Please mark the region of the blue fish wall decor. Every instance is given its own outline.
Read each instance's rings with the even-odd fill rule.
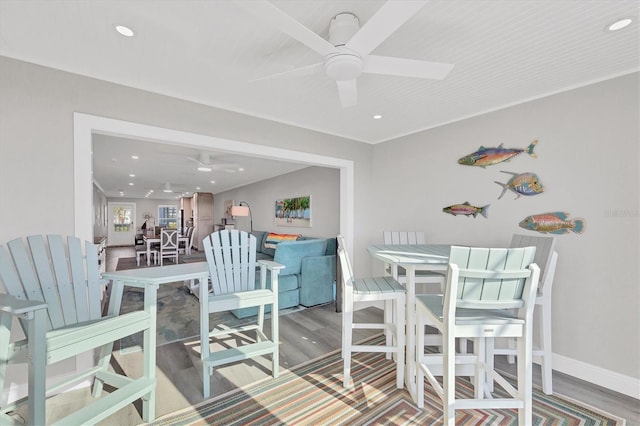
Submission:
[[[524,173],[518,174],[506,171],[502,171],[500,172],[510,174],[514,176],[505,184],[497,181],[493,181],[504,188],[498,199],[503,197],[507,190],[510,190],[517,194],[516,199],[522,195],[527,196],[533,196],[542,193],[544,190],[543,186],[538,176],[534,173]]]

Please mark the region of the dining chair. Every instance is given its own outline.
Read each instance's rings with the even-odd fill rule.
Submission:
[[[405,346],[405,311],[406,295],[404,287],[392,277],[388,276],[355,279],[350,260],[345,248],[345,242],[343,236],[337,235],[337,250],[341,268],[341,274],[343,297],[342,316],[343,314],[342,329],[343,385],[346,389],[350,386],[351,360],[353,352],[386,352],[388,360],[393,354],[396,362],[396,387],[400,389],[404,388]],[[354,322],[354,305],[359,302],[384,302],[384,323],[364,323]],[[354,329],[378,329],[385,330],[387,338],[384,345],[361,345],[353,344],[353,333]]]
[[[510,247],[536,246],[536,251],[534,262],[540,267],[540,279],[534,309],[539,314],[534,317],[534,327],[538,332],[538,344],[533,347],[533,360],[540,362],[542,373],[542,384],[543,392],[549,395],[553,394],[552,377],[552,321],[551,317],[552,303],[552,288],[558,255],[555,249],[555,238],[551,237],[514,234],[511,241]],[[516,350],[513,343],[513,339],[509,339],[507,348],[493,348],[493,355],[507,355],[511,364],[515,361]]]
[[[147,254],[147,246],[146,248],[147,243],[145,241],[145,244],[141,245],[137,245],[135,246],[136,254],[136,261],[138,268],[140,265],[140,260],[142,256],[146,256]],[[158,251],[152,248],[149,252],[151,254],[149,255],[153,257],[156,265],[158,262]]]
[[[285,266],[272,261],[264,260],[256,261],[256,237],[244,231],[234,230],[222,230],[211,234],[204,239],[203,244],[211,279],[211,293],[206,285],[199,285],[201,357],[203,365],[203,394],[206,399],[210,396],[210,378],[215,367],[259,356],[270,355],[272,375],[277,379],[279,372],[279,346],[278,273]],[[247,307],[258,307],[258,313],[252,322],[240,324],[236,327],[228,327],[216,328],[218,324],[213,324],[213,331],[209,325],[211,313],[228,311]],[[271,305],[271,338],[267,336],[264,330],[265,309],[266,305]],[[224,341],[224,345],[227,349],[213,350],[210,343],[218,344],[226,338],[232,337],[237,346],[229,347],[228,342]],[[255,339],[246,334],[247,331],[255,331]],[[270,272],[270,288],[267,287],[267,272]],[[256,265],[259,266],[260,275],[256,281]]]
[[[15,239],[0,247],[0,279],[6,292],[0,296],[0,390],[4,395],[5,375],[8,364],[27,363],[29,370],[29,389],[27,395],[0,408],[0,424],[14,424],[15,418],[2,417],[25,401],[29,403],[27,423],[36,425],[51,424],[46,419],[46,401],[76,384],[94,378],[93,396],[100,397],[104,383],[113,388],[108,394],[79,409],[72,407],[72,412],[56,424],[94,424],[141,398],[144,422],[151,422],[155,415],[156,380],[151,373],[157,367],[151,363],[154,347],[143,347],[141,373],[136,379],[109,370],[110,350],[99,350],[97,362],[82,370],[76,364],[76,371],[47,385],[47,366],[102,347],[107,347],[125,337],[141,332],[147,335],[156,332],[152,308],[114,316],[103,316],[101,307],[103,286],[99,273],[97,246],[87,241],[83,243],[78,237],[55,235],[37,236]],[[11,325],[13,316],[19,318],[26,339],[11,342]],[[111,288],[111,298],[122,297],[121,284]]]
[[[455,425],[455,411],[462,409],[487,409],[494,408],[517,409],[519,426],[532,425],[532,317],[539,277],[539,268],[534,262],[536,247],[512,248],[476,248],[451,246],[450,256],[444,295],[417,295],[416,310],[417,321],[416,334],[416,357],[418,364],[416,379],[418,386],[415,401],[419,408],[424,408],[424,380],[425,376],[443,403],[443,421],[445,425]],[[517,389],[486,362],[486,340],[497,337],[514,337],[517,342]],[[424,352],[424,328],[427,324],[437,329],[442,335],[442,353],[434,354]],[[456,375],[469,375],[474,379],[474,398],[456,398]],[[455,338],[474,338],[474,354],[456,354],[455,347]],[[487,377],[496,382],[507,392],[507,398],[490,394],[485,386]],[[442,385],[437,381],[436,376],[442,376]]]
[[[195,234],[196,236],[196,231],[197,227],[196,226],[192,226],[190,229],[189,240],[187,250],[187,254],[191,255],[191,251],[193,247],[193,242]]]
[[[178,264],[179,253],[178,240],[178,230],[173,230],[161,229],[161,239],[159,252],[160,264],[163,267],[163,262],[165,258],[170,258],[174,259],[174,263]]]
[[[444,273],[433,271],[424,271],[416,270],[415,274],[416,294],[424,294],[432,292],[440,292],[441,287],[444,283],[446,278]],[[417,245],[426,244],[424,232],[420,231],[383,231],[383,241],[385,245]],[[393,277],[402,284],[406,284],[406,272],[403,268],[393,264],[385,264],[385,272]],[[429,290],[429,285],[437,284],[436,291]],[[421,285],[425,285],[419,291],[417,287]]]

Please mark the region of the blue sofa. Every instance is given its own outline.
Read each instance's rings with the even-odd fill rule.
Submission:
[[[278,282],[279,288],[279,308],[283,309],[301,305],[308,307],[331,302],[334,298],[334,288],[336,276],[336,238],[326,238],[301,237],[294,241],[286,241],[278,243],[275,249],[265,246],[269,232],[252,231],[257,241],[257,259],[272,260],[284,265],[284,269],[280,270]],[[257,308],[247,308],[233,311],[235,317],[242,318],[257,314]],[[271,286],[269,277],[266,286]]]

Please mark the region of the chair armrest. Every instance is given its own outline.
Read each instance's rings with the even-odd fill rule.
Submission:
[[[7,294],[0,294],[0,311],[8,313],[16,316],[25,314],[33,312],[40,309],[45,309],[49,306],[44,302],[21,300]]]
[[[277,262],[266,260],[258,260],[257,262],[261,267],[264,266],[269,270],[280,270],[285,268],[285,266]]]

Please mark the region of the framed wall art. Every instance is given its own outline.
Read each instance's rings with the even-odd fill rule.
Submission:
[[[311,196],[302,196],[299,197],[275,200],[275,225],[280,226],[305,227],[311,227]]]

